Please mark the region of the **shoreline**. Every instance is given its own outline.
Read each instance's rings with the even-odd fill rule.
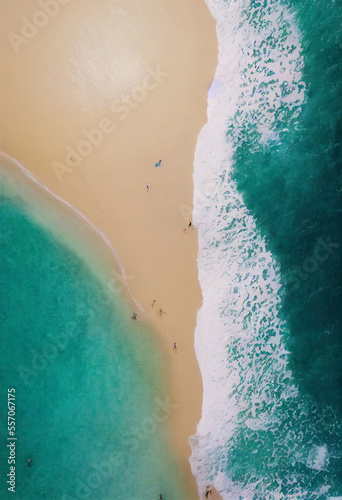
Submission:
[[[53,44],[42,45],[42,37],[48,33],[52,40],[59,39],[58,23],[68,28],[90,21],[97,7],[76,1],[62,9],[54,21],[47,25],[17,56],[9,74],[1,76],[4,83],[3,119],[1,126],[1,149],[21,163],[54,193],[80,212],[101,232],[106,235],[121,258],[132,294],[146,311],[138,314],[153,329],[164,348],[170,351],[171,372],[173,377],[170,383],[170,400],[181,407],[170,419],[170,440],[181,468],[189,499],[198,498],[197,485],[188,461],[191,452],[188,440],[195,432],[201,415],[202,397],[202,380],[194,348],[196,317],[202,299],[198,281],[197,258],[198,245],[196,229],[184,231],[191,217],[193,205],[193,168],[196,143],[201,129],[207,120],[206,110],[207,94],[217,65],[217,43],[214,20],[204,2],[189,1],[186,6],[163,0],[161,9],[156,9],[150,1],[134,10],[131,1],[126,6],[130,26],[143,37],[142,47],[133,46],[123,62],[120,47],[112,57],[124,65],[127,75],[121,75],[115,89],[115,81],[106,82],[105,75],[94,74],[94,88],[99,87],[106,98],[97,100],[92,88],[83,88],[81,83],[89,81],[88,64],[71,67],[61,58],[52,69],[37,60],[37,50],[46,62],[54,49]],[[17,13],[3,22],[12,30],[13,18],[25,15],[25,7],[15,0],[9,9]],[[61,49],[66,54],[73,53],[74,33]],[[6,46],[2,70],[14,56],[10,47]],[[120,19],[119,26],[125,35],[127,20]],[[89,47],[83,39],[78,41],[85,54]],[[25,96],[19,82],[26,79],[27,89]],[[112,27],[108,24],[100,27],[105,32]],[[173,342],[177,342],[177,351],[172,349]],[[106,53],[100,62],[107,63]],[[153,166],[161,159],[161,167]],[[159,307],[166,313],[159,316]],[[28,68],[33,71],[28,80]],[[94,39],[99,35],[95,28]]]
[[[121,287],[120,291],[108,291],[109,294],[124,293],[126,302],[136,306],[142,312],[142,307],[135,299],[131,292],[120,256],[106,235],[95,226],[84,215],[69,203],[53,193],[52,191],[15,159],[0,151],[0,173],[4,182],[4,192],[9,191],[14,200],[18,200],[26,213],[37,223],[82,260],[93,273],[102,283],[104,287],[108,286],[108,277],[107,270],[112,269],[113,281]],[[40,196],[35,196],[38,191]]]

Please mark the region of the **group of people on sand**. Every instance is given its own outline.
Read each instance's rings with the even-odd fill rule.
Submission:
[[[165,311],[161,308],[160,307],[158,312],[159,316],[162,316],[163,314],[167,314],[166,311]],[[153,308],[155,303],[156,303],[156,299],[155,298],[151,304],[152,309]]]
[[[190,222],[189,220],[188,227],[184,229],[184,232],[188,232],[186,231],[189,230],[191,231],[193,228],[191,220]],[[159,160],[156,164],[155,162],[155,167],[160,167],[161,165],[162,160]],[[147,192],[148,192],[151,187],[151,184],[149,183],[148,182],[146,186]]]
[[[155,162],[155,167],[160,167],[161,165],[162,160],[159,160],[156,164]],[[146,186],[147,188],[147,192],[148,192],[151,186],[151,185],[149,182]]]
[[[133,312],[131,318],[133,320],[138,320],[138,314],[135,312]],[[164,312],[160,307],[158,313],[161,317],[163,314],[167,314],[165,310]],[[173,344],[173,350],[177,350],[177,345],[175,341]],[[156,302],[156,299],[154,299],[151,304],[152,309],[153,308]]]

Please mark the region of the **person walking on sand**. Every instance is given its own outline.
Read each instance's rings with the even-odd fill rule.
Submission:
[[[148,192],[151,186],[149,182],[146,187],[147,187],[147,192]]]
[[[177,349],[177,345],[175,341],[173,344],[173,349]]]
[[[152,307],[154,307],[154,305],[156,301],[156,300],[155,298],[151,304]]]
[[[189,221],[187,228],[184,228],[184,233],[188,232],[186,231],[188,230],[192,231],[193,228],[192,223],[193,222]]]

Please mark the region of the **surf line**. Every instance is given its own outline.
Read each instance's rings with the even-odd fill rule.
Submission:
[[[24,175],[30,179],[36,184],[38,185],[47,192],[55,199],[62,204],[66,206],[80,217],[87,225],[91,227],[93,231],[99,235],[104,242],[110,249],[111,253],[119,268],[125,285],[129,295],[134,302],[140,309],[141,311],[145,312],[144,308],[140,304],[135,298],[132,293],[130,289],[128,284],[124,267],[122,261],[118,252],[113,246],[110,241],[108,237],[99,229],[80,211],[74,207],[65,200],[51,191],[45,184],[15,159],[4,152],[0,152],[0,160],[1,156],[14,163]]]

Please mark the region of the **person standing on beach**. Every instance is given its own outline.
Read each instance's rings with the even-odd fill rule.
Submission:
[[[160,307],[158,313],[160,317],[165,314],[167,314],[167,312],[161,308]]]
[[[189,229],[191,232],[193,228],[192,223],[193,222],[189,221],[188,226],[187,228],[184,228],[184,233],[186,233],[188,229]]]
[[[147,192],[148,192],[151,186],[149,182],[146,187],[147,187]]]
[[[173,349],[177,349],[177,345],[175,341],[173,344]]]

